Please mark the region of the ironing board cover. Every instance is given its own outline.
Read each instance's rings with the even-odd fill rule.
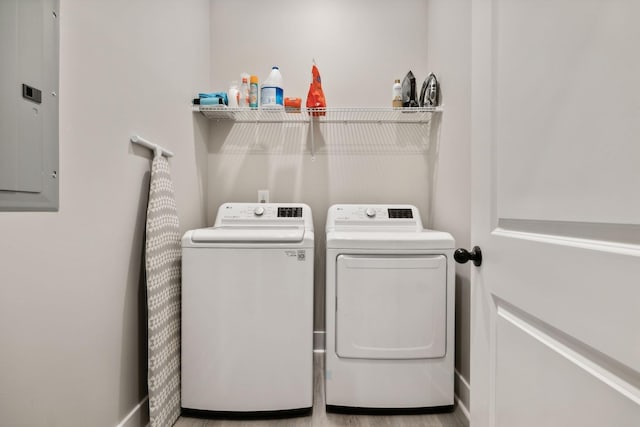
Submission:
[[[152,161],[146,228],[146,249],[145,254],[148,315],[148,378],[150,421],[152,427],[172,426],[180,415],[180,344],[181,294],[181,249],[179,227],[173,185],[171,179],[168,160],[160,155],[156,155]]]

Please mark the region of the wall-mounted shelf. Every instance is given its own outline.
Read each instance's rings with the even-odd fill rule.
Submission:
[[[207,118],[217,120],[229,120],[241,123],[265,123],[308,122],[312,119],[321,123],[350,123],[425,123],[429,122],[433,114],[443,110],[439,107],[417,107],[397,109],[389,108],[340,108],[304,109],[300,112],[287,112],[281,109],[263,109],[229,108],[225,106],[215,106],[193,105],[193,111],[202,113]]]
[[[297,123],[302,125],[311,124],[309,134],[310,150],[313,158],[316,152],[315,133],[328,129],[323,125],[340,124],[351,124],[367,126],[371,124],[378,124],[383,125],[374,133],[385,139],[389,132],[388,127],[398,124],[415,125],[419,126],[408,126],[404,133],[406,139],[410,141],[420,141],[415,145],[419,151],[429,146],[431,134],[431,120],[444,110],[439,107],[419,107],[395,109],[391,108],[366,108],[362,107],[348,108],[303,109],[299,112],[288,112],[282,109],[265,109],[229,108],[221,106],[192,105],[193,112],[198,112],[211,120],[235,123],[274,123]],[[348,135],[344,130],[337,133]],[[392,143],[385,140],[384,144]],[[407,144],[403,144],[405,150]]]

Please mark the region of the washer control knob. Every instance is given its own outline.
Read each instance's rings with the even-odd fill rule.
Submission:
[[[367,208],[365,212],[368,218],[374,218],[376,215],[376,211],[372,208]]]
[[[254,215],[257,216],[262,216],[264,214],[265,210],[263,207],[256,207],[254,210]]]

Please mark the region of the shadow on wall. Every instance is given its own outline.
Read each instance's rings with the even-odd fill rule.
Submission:
[[[428,122],[346,122],[334,120],[324,122],[315,118],[308,122],[277,123],[273,122],[235,122],[228,120],[211,120],[211,136],[208,142],[208,153],[216,155],[238,155],[261,154],[295,155],[310,154],[343,155],[421,155],[433,153],[433,141],[437,141],[438,132],[442,114],[436,111]]]
[[[137,356],[136,372],[138,373],[138,386],[136,398],[136,402],[141,402],[147,394],[147,307],[146,294],[145,251],[146,214],[149,192],[150,172],[145,172],[141,180],[139,194],[135,228],[133,233],[126,289],[123,319],[122,345],[120,381],[121,382],[119,416],[121,420],[132,409],[130,400],[125,398],[131,395],[131,390],[121,389],[130,383],[126,380],[131,374],[131,360],[133,356]],[[145,406],[144,410],[139,412],[142,426],[148,419],[148,407]],[[138,334],[131,334],[131,329],[135,329]]]
[[[427,228],[431,229],[433,228],[434,208],[433,198],[437,187],[440,149],[440,134],[442,118],[442,113],[437,113],[433,115],[428,127],[427,138],[430,143],[427,150],[427,156],[425,156],[429,175],[429,205],[427,215],[426,214],[427,219],[423,225]]]
[[[205,227],[207,224],[207,201],[209,184],[208,183],[208,142],[210,139],[210,120],[199,114],[194,116],[193,125],[193,131],[195,147],[194,152],[194,163],[196,166],[196,174],[198,182],[198,188],[201,206],[200,219],[198,224],[194,224],[199,227]]]

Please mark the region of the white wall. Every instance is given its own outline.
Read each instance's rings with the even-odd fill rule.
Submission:
[[[278,65],[283,76],[285,96],[300,97],[305,101],[311,80],[312,59],[316,59],[322,78],[323,87],[329,107],[351,107],[355,106],[382,107],[391,106],[391,96],[394,79],[402,79],[410,68],[421,84],[428,71],[426,67],[427,4],[426,0],[398,0],[391,2],[384,0],[271,0],[267,2],[211,0],[212,45],[211,72],[213,89],[225,91],[232,80],[240,81],[240,73],[245,72],[258,75],[261,82],[265,80],[273,65]]]
[[[196,160],[197,151],[207,150],[203,142],[207,130],[194,121],[188,105],[191,97],[209,83],[209,2],[205,0],[187,2],[139,0],[97,1],[61,0],[60,99],[60,211],[53,213],[0,213],[0,229],[0,426],[113,426],[119,423],[146,395],[146,369],[144,299],[141,276],[143,241],[150,153],[130,146],[128,136],[134,131],[173,150],[176,156],[170,160],[182,230],[205,224],[204,200],[207,185],[199,177],[206,166],[205,155]]]
[[[449,231],[455,238],[457,247],[470,248],[470,141],[471,29],[471,0],[428,0],[428,17],[426,24],[428,31],[428,45],[427,54],[429,69],[436,70],[442,89],[442,105],[444,109],[440,138],[440,148],[433,202],[434,215],[433,222],[435,228]],[[465,407],[469,410],[470,346],[470,263],[456,266],[456,393]]]
[[[311,79],[312,58],[316,60],[329,107],[390,107],[393,81],[403,77],[411,68],[420,86],[427,75],[426,59],[427,37],[426,25],[427,3],[423,0],[404,0],[393,2],[382,0],[328,0],[320,2],[308,0],[276,0],[268,2],[211,0],[212,56],[211,79],[213,90],[226,90],[231,80],[238,80],[241,72],[256,73],[263,81],[273,65],[280,66],[284,81],[285,96],[302,98],[305,103]],[[313,160],[310,155],[305,125],[260,125],[250,124],[230,126],[213,121],[209,153],[209,179],[208,222],[213,223],[218,205],[230,201],[257,201],[257,189],[269,189],[272,202],[306,202],[312,207],[316,231],[315,330],[324,330],[324,226],[328,207],[335,203],[408,203],[417,205],[425,217],[429,211],[431,172],[426,146],[420,145],[425,131],[415,126],[396,128],[367,125],[328,125],[314,136],[320,152]],[[248,24],[255,25],[244,38],[236,35]]]

